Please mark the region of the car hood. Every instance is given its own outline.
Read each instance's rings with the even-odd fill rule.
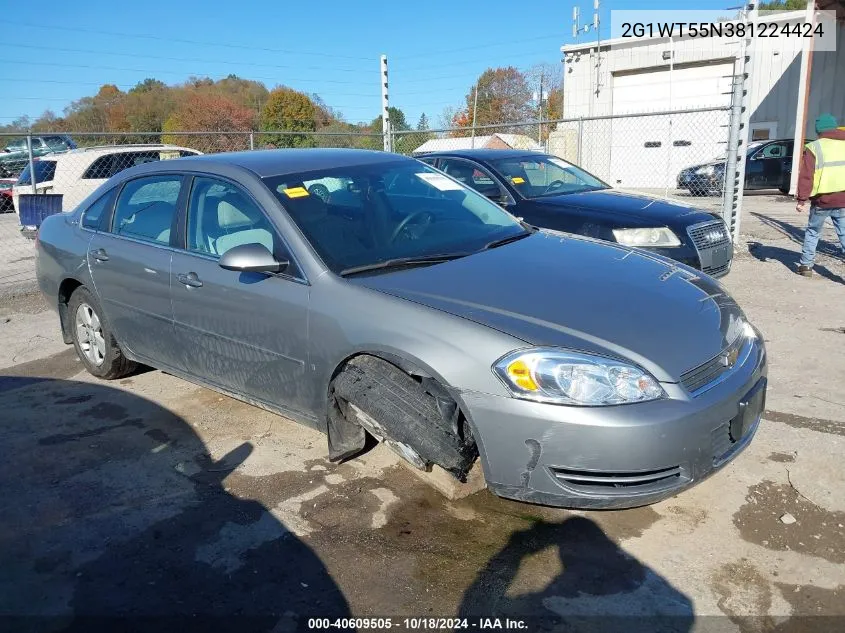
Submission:
[[[715,216],[703,210],[669,200],[623,190],[609,189],[537,198],[530,201],[537,206],[555,206],[584,209],[592,212],[636,218],[638,225],[644,223],[674,224],[679,221],[688,224],[713,220]]]
[[[708,166],[718,166],[725,167],[726,159],[722,158],[720,159],[716,159],[706,162],[700,163],[686,167],[681,171],[687,171],[697,169]]]
[[[499,330],[532,345],[563,347],[629,359],[649,370],[662,382],[675,382],[686,371],[716,356],[736,337],[743,320],[741,309],[715,280],[682,265],[647,252],[562,233],[542,231],[517,242],[441,264],[421,268],[350,278],[352,283],[430,307]]]

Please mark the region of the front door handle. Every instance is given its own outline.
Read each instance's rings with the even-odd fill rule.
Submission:
[[[94,250],[89,253],[95,260],[103,262],[110,260],[105,250],[100,248]]]
[[[184,285],[190,287],[202,287],[203,283],[195,272],[190,272],[188,273],[182,273],[177,275],[177,280]]]

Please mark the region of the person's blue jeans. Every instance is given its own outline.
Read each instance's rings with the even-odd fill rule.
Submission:
[[[830,217],[833,223],[840,242],[841,247],[845,252],[845,208],[831,209],[822,209],[812,206],[810,210],[800,261],[800,264],[806,266],[812,266],[814,262],[817,246],[824,223],[826,218]]]

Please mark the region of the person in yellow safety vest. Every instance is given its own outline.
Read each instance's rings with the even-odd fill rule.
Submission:
[[[822,114],[816,119],[815,126],[819,139],[806,143],[799,172],[796,195],[797,202],[796,209],[799,213],[805,212],[808,199],[810,203],[810,211],[801,256],[797,270],[799,274],[812,277],[817,244],[826,218],[831,218],[842,248],[845,252],[845,128],[837,128],[837,121],[832,114]]]

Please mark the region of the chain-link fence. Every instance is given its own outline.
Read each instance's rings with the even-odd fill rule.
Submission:
[[[580,166],[615,187],[680,198],[689,203],[719,210],[722,204],[730,111],[727,107],[495,125],[435,130],[394,131],[389,140],[393,152],[419,157],[430,152],[479,148],[547,152]],[[270,132],[64,133],[42,133],[25,136],[0,135],[0,144],[8,150],[0,154],[0,210],[16,212],[0,216],[0,244],[6,259],[0,274],[0,286],[34,280],[32,243],[20,237],[20,225],[38,224],[38,213],[71,210],[108,178],[134,165],[201,153],[256,150],[284,147],[322,147],[382,150],[385,142],[381,134],[348,132],[340,133]]]
[[[676,111],[573,119],[442,130],[398,132],[394,134],[393,149],[401,153],[419,155],[431,152],[487,148],[528,150],[549,153],[576,164],[613,186],[682,199],[697,206],[719,209],[722,203],[730,108],[707,108]]]

